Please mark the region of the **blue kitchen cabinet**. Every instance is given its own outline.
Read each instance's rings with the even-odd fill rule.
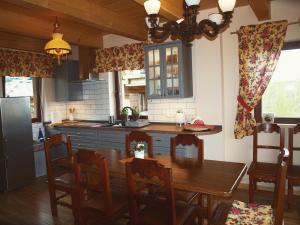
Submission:
[[[145,65],[146,73],[147,95],[149,99],[174,98],[185,98],[193,96],[192,69],[191,47],[183,44],[181,41],[175,41],[171,42],[157,44],[153,44],[145,46]]]

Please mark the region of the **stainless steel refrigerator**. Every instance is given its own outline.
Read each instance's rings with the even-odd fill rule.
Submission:
[[[33,144],[32,129],[30,106],[30,101],[29,97],[17,97],[15,98],[0,98],[0,191],[10,191],[24,186],[31,183],[34,179],[35,175],[34,160],[32,145]]]

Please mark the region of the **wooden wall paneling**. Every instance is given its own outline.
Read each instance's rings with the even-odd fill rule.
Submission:
[[[38,39],[30,37],[8,33],[1,31],[0,32],[0,48],[6,48],[22,50],[29,51],[39,52],[43,52],[44,47],[47,40]]]
[[[41,10],[32,9],[34,10],[27,9],[1,1],[0,4],[0,29],[7,32],[12,33],[49,40],[51,39],[51,35],[53,31],[53,24],[55,20],[55,15],[50,13],[51,15],[45,16],[49,11]],[[59,17],[59,22],[61,25],[61,29],[64,35],[64,39],[69,42],[73,44],[81,45],[98,48],[102,47],[102,34],[100,30],[95,28],[84,25],[67,19]]]
[[[73,20],[86,25],[109,32],[125,36],[131,38],[139,40],[145,40],[147,36],[146,26],[143,22],[143,26],[137,25],[137,20],[132,20],[119,14],[105,8],[101,5],[101,1],[98,2],[93,0],[75,0],[71,1],[59,0],[19,0],[18,3],[28,7],[30,6],[34,8],[39,7],[37,8],[47,9],[61,14],[71,18]]]

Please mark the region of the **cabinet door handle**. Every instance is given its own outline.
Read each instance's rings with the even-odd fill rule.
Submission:
[[[160,142],[161,140],[162,139],[157,139],[154,141],[156,141]]]

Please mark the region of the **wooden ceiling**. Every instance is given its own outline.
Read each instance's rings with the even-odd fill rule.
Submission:
[[[28,42],[32,43],[36,39],[39,45],[49,39],[53,29],[53,23],[56,16],[58,17],[65,39],[71,43],[82,46],[95,47],[102,47],[102,36],[111,33],[120,35],[139,40],[145,40],[147,36],[147,28],[145,24],[145,18],[146,14],[143,6],[144,0],[62,0],[0,0],[0,48],[6,40],[12,39],[18,41],[18,35],[21,35],[19,41]],[[249,4],[255,13],[259,20],[265,20],[270,18],[270,0],[237,0],[237,7]],[[160,14],[168,20],[174,20],[182,17],[182,0],[161,0],[162,4]],[[217,7],[219,0],[202,0],[200,10]]]

